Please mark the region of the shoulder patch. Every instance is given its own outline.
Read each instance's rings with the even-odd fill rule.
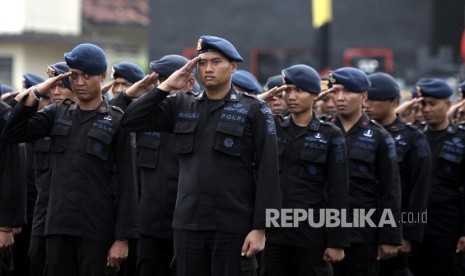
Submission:
[[[324,125],[329,127],[334,130],[340,131],[341,129],[333,123],[334,122],[320,120],[321,125]]]

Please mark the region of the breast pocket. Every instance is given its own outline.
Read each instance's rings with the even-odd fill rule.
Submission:
[[[38,139],[33,142],[34,159],[33,164],[33,168],[37,170],[44,171],[48,170],[49,168],[50,161],[51,143],[51,138],[49,137],[43,137],[45,138]]]
[[[180,154],[186,154],[193,153],[195,132],[197,124],[197,121],[180,121],[182,122],[177,122],[173,130],[174,133],[176,134],[175,153]]]
[[[302,161],[303,167],[300,173],[300,177],[305,178],[310,178],[316,181],[323,181],[325,178],[325,166],[327,154],[326,151],[322,151],[305,149],[301,153],[300,160]]]
[[[151,169],[155,169],[157,165],[158,161],[158,157],[161,137],[159,132],[152,132],[150,133],[137,133],[137,147],[138,151],[137,164],[138,166]]]
[[[241,140],[244,130],[244,125],[235,123],[227,122],[220,121],[217,126],[215,137],[215,150],[231,156],[240,156],[242,149]]]
[[[111,142],[113,137],[112,133],[106,132],[102,130],[95,128],[91,128],[88,134],[86,148],[86,153],[90,155],[95,156],[103,160],[107,161]]]
[[[461,185],[461,176],[463,173],[463,167],[461,166],[462,162],[462,155],[457,154],[453,154],[443,151],[441,151],[439,155],[439,159],[438,163],[437,168],[434,173],[439,177],[448,181],[443,182],[445,183],[453,185]]]
[[[67,146],[67,137],[71,127],[70,125],[64,125],[58,124],[60,125],[54,125],[50,133],[51,141],[51,152],[59,153],[64,152]]]
[[[350,149],[349,159],[350,157],[350,175],[354,177],[370,180],[376,180],[375,173],[374,165],[375,159],[375,154],[372,152],[361,150],[356,148]]]

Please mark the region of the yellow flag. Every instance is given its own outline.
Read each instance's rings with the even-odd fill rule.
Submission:
[[[331,21],[332,19],[332,0],[310,0],[312,3],[312,23],[314,28],[319,28],[323,25]]]

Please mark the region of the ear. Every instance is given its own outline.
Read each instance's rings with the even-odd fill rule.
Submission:
[[[449,100],[447,100],[446,103],[447,109],[450,109],[452,105],[452,102]]]
[[[237,70],[237,62],[235,61],[231,61],[232,74],[233,73]]]
[[[102,72],[104,73],[100,74],[101,82],[103,82],[106,78],[106,72]]]
[[[368,94],[365,90],[365,92],[361,93],[362,102],[364,103],[368,98]]]

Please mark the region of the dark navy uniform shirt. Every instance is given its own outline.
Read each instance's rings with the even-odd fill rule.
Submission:
[[[117,239],[137,238],[137,198],[133,160],[135,153],[135,138],[131,145],[129,135],[121,130],[119,126],[122,115],[122,111],[109,106],[105,99],[95,111],[81,111],[77,104],[50,105],[36,113],[37,105],[28,108],[21,102],[17,105],[5,130],[5,139],[12,143],[23,141],[32,141],[38,138],[47,136],[51,136],[51,164],[52,170],[50,194],[47,212],[45,234],[50,235],[56,234],[78,236],[102,242],[111,242]],[[111,181],[113,176],[117,176],[117,181]]]
[[[432,172],[433,176],[431,186],[430,199],[428,203],[428,220],[425,231],[425,234],[441,236],[457,237],[465,235],[465,209],[464,201],[465,167],[465,130],[461,127],[451,125],[443,131],[431,131],[425,125],[423,129],[429,143],[431,149],[433,161],[432,166]]]
[[[167,92],[154,88],[151,92],[132,102],[126,111],[122,124],[132,131],[159,131],[174,132],[176,136],[174,151],[178,154],[180,163],[178,194],[173,224],[174,228],[192,230],[218,230],[244,234],[254,229],[264,229],[266,224],[265,215],[265,208],[281,208],[280,199],[276,131],[272,115],[266,104],[252,96],[241,94],[232,88],[223,100],[209,100],[203,92],[197,96],[187,93],[178,93],[168,96]]]
[[[4,140],[0,138],[0,226],[8,227],[25,225],[27,221],[26,216],[26,184],[24,181],[20,181],[20,169],[19,150],[18,145],[9,145],[5,144]],[[12,108],[0,100],[0,133],[1,133],[10,117],[12,110]]]
[[[141,187],[139,210],[139,225],[141,235],[158,238],[167,239],[173,239],[173,230],[172,226],[177,192],[179,169],[179,161],[177,155],[173,150],[175,146],[175,139],[174,134],[152,131],[142,132],[136,133],[137,155],[136,163],[139,174],[139,179]],[[124,93],[121,93],[110,102],[125,110],[132,100],[124,95]]]
[[[361,117],[358,121],[349,131],[345,132],[338,117],[332,118],[331,121],[341,128],[345,133],[346,143],[348,151],[349,165],[349,183],[350,209],[364,209],[367,213],[371,209],[378,210],[370,217],[376,227],[371,227],[366,224],[365,227],[351,227],[351,242],[358,243],[401,244],[401,228],[400,221],[401,193],[399,173],[395,143],[392,137],[384,128],[368,118],[364,113]],[[384,210],[385,215],[392,214],[395,226],[385,225],[387,224],[380,225],[379,220]],[[384,217],[389,219],[384,222],[391,222],[389,217]]]
[[[405,240],[421,242],[423,238],[425,223],[421,216],[426,212],[427,202],[429,197],[431,182],[431,152],[425,136],[419,129],[411,124],[407,124],[399,117],[391,124],[384,127],[395,140],[401,181],[401,191],[402,199],[401,203],[403,215],[402,232]]]
[[[331,123],[321,121],[314,115],[307,127],[300,127],[294,124],[290,116],[283,118],[277,115],[276,122],[278,137],[278,148],[280,156],[280,179],[283,208],[311,210],[314,216],[313,222],[320,222],[319,212],[325,208],[341,210],[349,208],[348,179],[348,172],[345,139],[341,130]],[[347,228],[337,227],[310,227],[309,222],[299,222],[299,227],[291,228],[280,228],[272,229],[267,236],[267,241],[290,246],[304,246],[314,249],[320,260],[325,247],[342,248],[349,245],[349,232]]]

